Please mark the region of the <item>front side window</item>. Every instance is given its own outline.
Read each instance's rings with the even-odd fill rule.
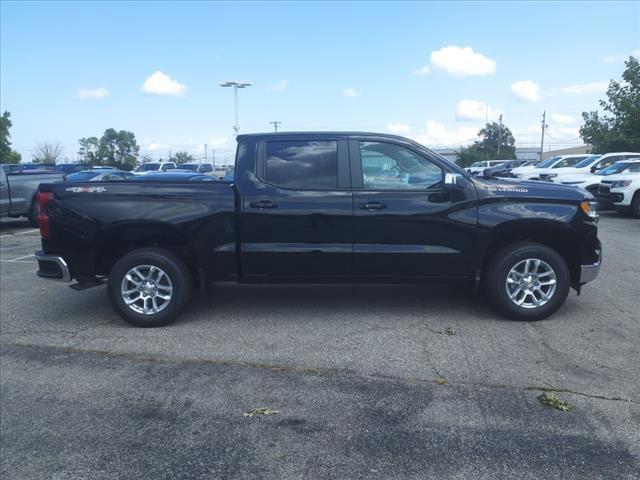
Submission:
[[[267,142],[266,149],[265,181],[286,188],[299,189],[335,189],[338,185],[338,150],[336,141],[277,141]]]
[[[365,189],[412,190],[423,190],[434,186],[442,181],[444,170],[427,159],[402,146],[388,143],[374,142],[360,142],[360,148],[363,178],[363,185]]]

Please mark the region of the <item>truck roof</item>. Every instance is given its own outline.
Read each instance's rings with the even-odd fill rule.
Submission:
[[[396,135],[383,133],[356,131],[296,131],[294,132],[276,132],[258,133],[242,134],[238,135],[238,139],[246,138],[265,137],[297,137],[295,136],[309,137],[313,136],[320,137],[342,137],[359,136],[376,137],[414,142],[410,139]]]

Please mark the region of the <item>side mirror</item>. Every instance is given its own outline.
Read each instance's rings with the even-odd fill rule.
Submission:
[[[445,187],[452,188],[464,188],[466,182],[463,176],[459,174],[455,173],[445,173],[444,179],[444,183]]]
[[[598,171],[599,170],[598,166],[594,165],[595,166],[592,166],[590,170],[592,172],[590,173],[594,173]]]

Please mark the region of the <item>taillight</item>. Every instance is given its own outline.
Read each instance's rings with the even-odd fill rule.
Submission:
[[[38,220],[40,232],[42,238],[48,238],[50,235],[50,230],[49,217],[46,210],[46,205],[54,201],[54,194],[51,192],[39,192],[37,197],[39,209],[38,210]]]

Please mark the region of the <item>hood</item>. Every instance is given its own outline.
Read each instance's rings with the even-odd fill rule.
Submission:
[[[591,181],[595,183],[599,183],[604,177],[603,175],[596,175],[588,173],[574,173],[570,174],[566,174],[554,179],[555,181],[562,182],[587,182]]]
[[[532,165],[528,166],[518,167],[511,169],[511,172],[515,174],[519,174],[528,173],[539,169]]]
[[[548,173],[556,173],[557,175],[574,174],[588,172],[590,172],[590,167],[577,168],[575,167],[560,167],[562,168],[550,169]]]
[[[604,176],[602,178],[604,182],[610,182],[624,180],[635,180],[640,179],[640,173],[636,172],[630,173],[623,173],[615,174]]]
[[[532,199],[569,201],[576,203],[593,198],[591,194],[587,192],[571,186],[539,181],[497,179],[484,179],[474,178],[473,181],[478,193],[478,197],[532,198]]]

